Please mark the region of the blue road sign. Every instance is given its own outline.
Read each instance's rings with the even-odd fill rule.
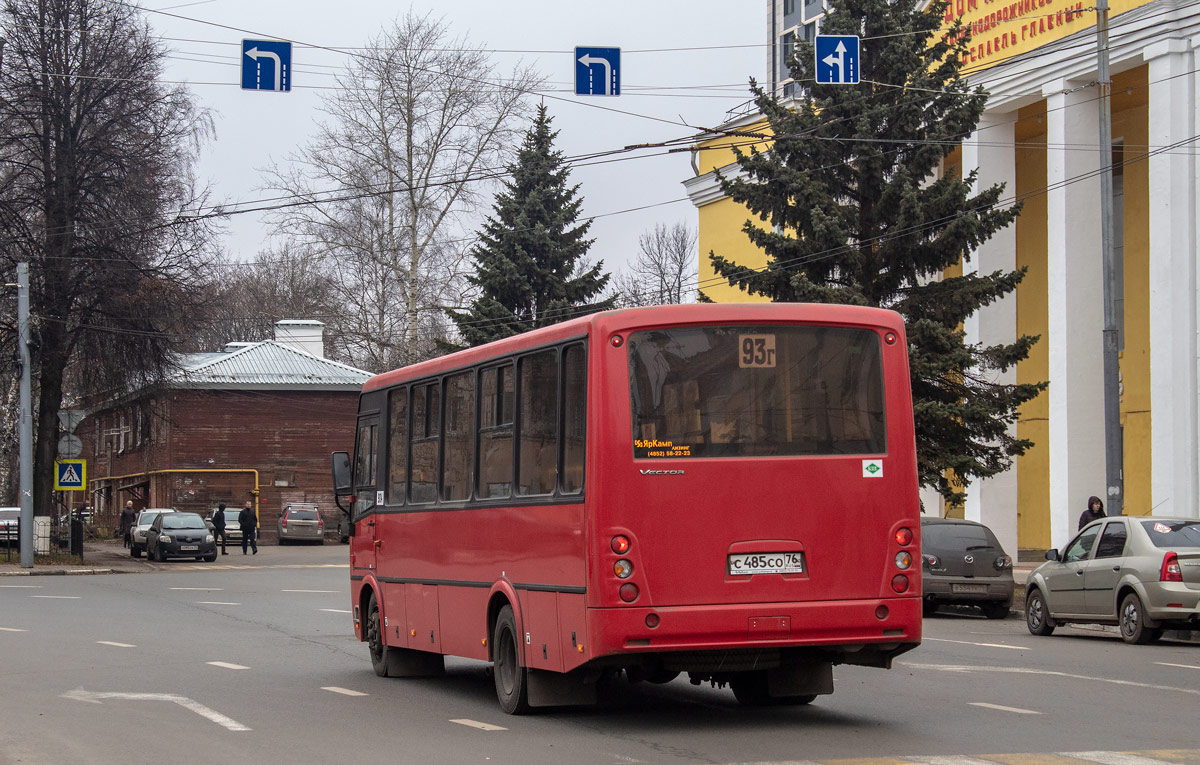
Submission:
[[[817,35],[815,39],[816,82],[820,84],[858,84],[860,80],[860,37],[850,35]]]
[[[575,95],[605,95],[616,96],[620,95],[620,48],[575,47]]]
[[[291,59],[292,47],[290,42],[259,40],[242,40],[242,89],[281,92],[289,92],[291,85]]]
[[[84,490],[86,483],[86,462],[82,460],[61,460],[55,462],[55,478],[54,491],[75,491]]]

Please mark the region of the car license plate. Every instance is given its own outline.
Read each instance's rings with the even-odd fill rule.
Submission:
[[[181,545],[180,548],[181,551],[198,551],[198,545]]]
[[[774,553],[730,554],[727,559],[727,570],[730,575],[776,574],[802,573],[805,571],[803,553],[799,552],[782,552]]]
[[[951,592],[959,594],[986,594],[988,591],[988,586],[985,584],[961,584],[951,583]]]

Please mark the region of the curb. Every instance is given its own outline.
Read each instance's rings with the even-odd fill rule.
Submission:
[[[95,569],[64,569],[40,570],[0,571],[0,577],[27,576],[94,575],[98,575],[122,573],[113,569],[103,568]]]

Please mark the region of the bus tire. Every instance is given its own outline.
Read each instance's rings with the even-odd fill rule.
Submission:
[[[376,595],[372,592],[368,601],[366,631],[366,638],[373,668],[376,675],[382,677],[389,677],[389,648],[385,642]]]
[[[787,696],[771,696],[768,689],[768,670],[755,670],[736,673],[730,682],[731,687],[738,702],[744,706],[767,706],[806,705],[812,703],[815,699],[817,694],[806,694]]]
[[[525,670],[520,663],[519,648],[520,644],[512,606],[506,605],[499,611],[493,633],[493,647],[494,681],[498,699],[503,712],[514,715],[526,714],[529,710],[528,699],[528,688]]]

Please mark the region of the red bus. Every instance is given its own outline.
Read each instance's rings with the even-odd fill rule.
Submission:
[[[902,319],[888,310],[814,304],[713,304],[643,308],[593,314],[376,376],[367,382],[360,398],[355,455],[333,454],[335,495],[350,498],[353,627],[381,677],[442,673],[445,654],[492,662],[497,693],[504,711],[595,701],[597,682],[623,672],[630,681],[666,682],[685,671],[694,683],[728,684],[743,704],[807,703],[833,691],[833,666],[842,663],[887,668],[894,657],[919,645],[921,633],[918,479],[906,344]]]

